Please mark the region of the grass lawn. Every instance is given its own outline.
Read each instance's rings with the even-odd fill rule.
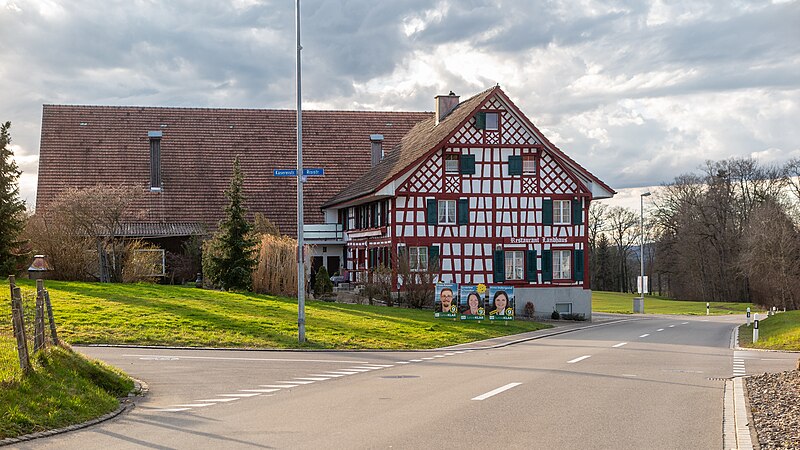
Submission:
[[[16,343],[10,335],[2,333],[0,337],[0,439],[47,430],[84,422],[115,410],[119,404],[118,397],[126,395],[133,387],[133,381],[122,373],[99,362],[87,360],[82,356],[64,348],[51,348],[39,353],[31,359],[35,370],[31,375],[24,376],[19,368],[16,350]]]
[[[245,293],[229,293],[188,287],[147,284],[111,284],[47,281],[45,285],[49,291],[60,337],[72,344],[127,344],[266,348],[297,348],[297,299]],[[434,319],[432,310],[418,310],[402,308],[306,301],[306,343],[302,348],[333,349],[403,349],[434,348],[545,328],[550,325],[521,320],[501,323],[481,323]],[[35,285],[28,280],[18,280],[18,285],[31,291]]]
[[[706,315],[706,302],[674,300],[650,295],[646,295],[644,303],[645,313],[654,314]],[[633,299],[637,294],[597,291],[592,291],[592,310],[595,312],[633,314]],[[746,312],[747,307],[751,307],[753,312],[759,311],[749,303],[721,302],[710,302],[710,315],[742,314]]]
[[[753,325],[742,325],[739,329],[739,343],[741,347],[747,347],[765,349],[800,351],[800,311],[788,311],[763,319],[759,320],[759,340],[755,344],[752,342],[753,332]],[[760,314],[759,317],[767,317]]]

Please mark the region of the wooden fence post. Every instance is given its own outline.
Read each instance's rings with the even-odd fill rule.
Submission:
[[[26,375],[32,370],[29,357],[24,324],[24,313],[22,303],[21,292],[19,288],[15,286],[12,292],[12,320],[14,332],[17,341],[17,345],[20,367]]]
[[[34,352],[42,350],[45,348],[44,317],[44,288],[42,279],[38,279],[36,282],[36,289],[37,293],[35,305],[34,318]]]
[[[57,335],[56,325],[54,319],[51,303],[49,295],[49,291],[45,289],[44,294],[45,304],[47,309],[47,313],[49,320],[49,324],[51,335],[52,342],[56,346],[60,346],[60,342]]]

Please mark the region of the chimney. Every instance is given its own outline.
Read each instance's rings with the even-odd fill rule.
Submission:
[[[436,125],[437,125],[453,110],[459,105],[459,97],[452,91],[447,95],[440,95],[435,97],[436,103],[435,102]]]
[[[382,145],[384,139],[383,135],[379,134],[370,134],[371,148],[371,167],[374,167],[383,159],[384,155]]]

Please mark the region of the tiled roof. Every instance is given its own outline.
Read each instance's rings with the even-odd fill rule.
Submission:
[[[482,104],[498,87],[492,87],[462,102],[437,125],[434,116],[420,122],[400,141],[399,145],[392,149],[376,167],[355,181],[335,196],[323,204],[323,207],[333,206],[374,192],[439,146],[448,138],[451,133],[470,117],[472,112]]]
[[[272,170],[296,168],[296,112],[291,110],[217,109],[185,108],[44,105],[36,209],[43,212],[60,192],[69,187],[81,188],[99,184],[141,186],[143,196],[136,204],[133,221],[140,223],[200,223],[210,230],[216,229],[226,203],[223,193],[229,184],[234,156],[239,155],[245,177],[244,192],[249,216],[259,211],[278,225],[284,234],[294,235],[296,231],[296,184],[294,178],[275,178]],[[305,168],[325,168],[325,177],[309,177],[304,189],[304,213],[306,223],[323,223],[321,204],[370,170],[370,134],[384,135],[384,149],[393,148],[416,123],[434,116],[428,112],[303,111],[303,151]],[[149,188],[149,131],[161,131],[162,192],[151,192]]]
[[[205,227],[199,223],[149,223],[127,222],[121,224],[121,229],[116,232],[117,236],[121,237],[144,238],[153,238],[176,237],[195,235],[203,236],[206,232]]]

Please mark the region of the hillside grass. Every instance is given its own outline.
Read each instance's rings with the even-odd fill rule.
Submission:
[[[119,405],[118,397],[124,396],[133,389],[134,382],[121,372],[100,362],[91,360],[67,348],[53,347],[38,353],[32,357],[33,373],[24,376],[19,367],[15,340],[7,334],[0,334],[0,439],[69,426],[87,421],[115,410]]]
[[[72,344],[126,344],[197,347],[349,349],[416,349],[435,348],[546,328],[551,325],[522,320],[500,323],[485,321],[481,323],[435,319],[431,310],[306,301],[306,343],[299,346],[297,335],[297,299],[248,293],[230,293],[189,287],[148,284],[123,284],[46,281],[60,337]],[[19,285],[32,287],[30,280],[18,280]]]
[[[647,294],[644,301],[644,314],[706,315],[706,302],[676,300]],[[598,291],[592,291],[592,310],[595,312],[629,314],[633,314],[633,299],[638,294]],[[709,313],[713,315],[741,314],[746,313],[747,307],[751,307],[752,312],[759,310],[750,303],[722,302],[710,302]]]
[[[759,340],[755,344],[752,342],[753,332],[753,324],[749,325],[743,325],[739,327],[739,345],[742,347],[779,350],[800,351],[800,311],[789,311],[778,313],[773,316],[765,317],[760,315],[759,326]]]

